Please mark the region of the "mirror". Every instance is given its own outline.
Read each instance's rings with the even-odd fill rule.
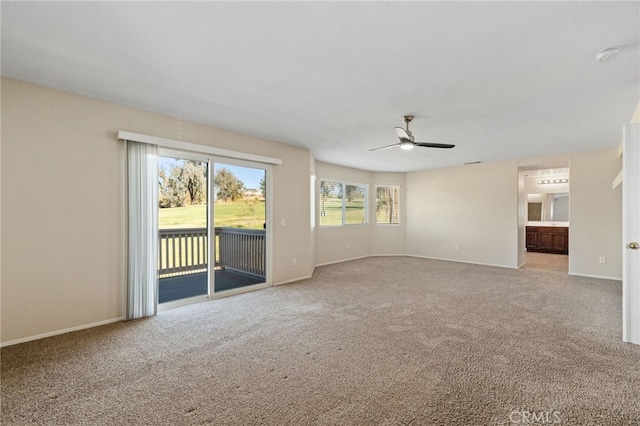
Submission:
[[[528,202],[528,221],[536,221],[569,222],[569,193],[544,193],[540,194],[527,194]]]
[[[551,225],[568,226],[569,214],[570,171],[568,162],[554,164],[530,166],[519,169],[519,182],[523,197],[519,206],[519,211],[528,223],[545,225],[547,223]]]
[[[535,202],[529,202],[528,205],[528,221],[542,221],[542,213],[543,203]]]

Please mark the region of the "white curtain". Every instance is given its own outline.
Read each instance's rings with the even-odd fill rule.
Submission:
[[[157,310],[157,285],[158,229],[158,146],[132,141],[127,141],[128,221],[128,267],[127,300],[127,319],[132,319],[155,315]]]

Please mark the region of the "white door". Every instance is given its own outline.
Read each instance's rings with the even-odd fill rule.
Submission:
[[[640,345],[640,251],[638,247],[640,240],[640,124],[624,125],[623,154],[623,259],[623,341]]]

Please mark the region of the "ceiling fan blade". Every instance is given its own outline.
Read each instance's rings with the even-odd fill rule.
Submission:
[[[375,151],[388,149],[394,147],[399,146],[399,143],[395,143],[397,144],[394,144],[382,147],[371,149],[368,151]]]
[[[416,142],[415,144],[416,146],[434,148],[445,148],[447,149],[455,147],[455,145],[449,144],[434,143],[420,142]]]
[[[409,135],[406,130],[401,127],[395,127],[396,134],[402,141],[402,139],[406,139],[411,140],[410,136]]]

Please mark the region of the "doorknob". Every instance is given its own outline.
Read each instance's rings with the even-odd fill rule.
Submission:
[[[628,247],[633,250],[638,250],[640,248],[640,244],[637,242],[633,242],[629,243]]]

